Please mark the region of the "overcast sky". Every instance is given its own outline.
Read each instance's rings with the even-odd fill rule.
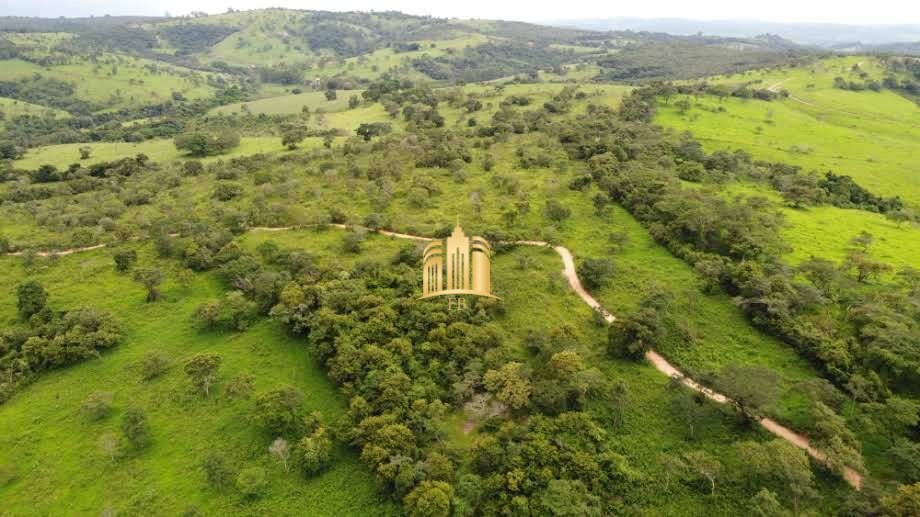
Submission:
[[[664,17],[706,20],[733,19],[751,19],[786,22],[819,22],[853,24],[920,24],[920,0],[876,0],[869,2],[778,0],[767,2],[753,2],[742,0],[651,0],[617,2],[600,0],[523,1],[513,0],[303,0],[60,0],[0,0],[0,15],[35,16],[142,15],[185,14],[193,10],[214,13],[224,12],[229,6],[238,9],[252,9],[272,6],[324,10],[397,10],[405,13],[443,17],[481,18],[532,21],[624,17],[659,18]]]

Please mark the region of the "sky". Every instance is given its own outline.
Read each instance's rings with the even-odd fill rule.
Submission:
[[[447,17],[517,20],[531,22],[622,17],[655,18],[686,18],[698,20],[744,19],[783,22],[811,22],[853,24],[920,24],[920,0],[876,0],[869,2],[774,0],[767,2],[749,2],[742,0],[643,0],[639,2],[618,2],[599,0],[528,1],[508,0],[381,0],[158,0],[154,2],[137,0],[0,0],[0,16],[41,16],[46,17],[104,15],[162,15],[167,12],[177,16],[194,10],[212,13],[225,12],[229,6],[235,9],[252,9],[270,7],[285,7],[302,9],[344,11],[396,10],[411,14]]]

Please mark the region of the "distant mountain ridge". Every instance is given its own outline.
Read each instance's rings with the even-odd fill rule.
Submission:
[[[292,84],[301,82],[308,70],[311,76],[336,76],[341,84],[356,88],[361,81],[387,73],[453,83],[481,82],[522,75],[535,79],[541,71],[564,75],[571,67],[578,67],[595,80],[638,81],[690,78],[730,73],[784,64],[810,53],[809,49],[774,34],[751,37],[685,36],[648,31],[638,32],[555,27],[514,21],[450,19],[408,15],[393,11],[369,12],[338,12],[283,9],[264,9],[203,16],[169,17],[40,18],[0,17],[0,49],[7,58],[21,58],[41,66],[99,52],[124,52],[197,70],[247,76],[253,71],[262,81]],[[18,33],[60,33],[72,33],[74,37],[39,45],[7,36]],[[382,60],[388,52],[394,56],[360,77],[349,72],[372,60]]]
[[[700,33],[708,35],[728,37],[751,37],[762,34],[774,34],[803,45],[812,45],[827,48],[843,48],[857,44],[866,47],[895,43],[920,41],[920,24],[876,25],[856,25],[821,23],[787,23],[752,20],[697,20],[674,18],[619,18],[558,20],[544,22],[548,24],[565,27],[574,27],[590,30],[623,30],[661,32],[679,35],[690,35]]]

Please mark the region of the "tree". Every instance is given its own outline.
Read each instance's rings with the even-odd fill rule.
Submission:
[[[692,104],[688,98],[682,98],[675,102],[675,106],[677,107],[678,111],[681,115],[686,114],[692,106]]]
[[[260,496],[263,492],[267,484],[267,480],[266,471],[260,467],[250,467],[241,471],[237,478],[237,485],[240,491],[248,498],[255,498]]]
[[[362,137],[366,141],[370,141],[373,137],[388,134],[393,131],[391,124],[383,122],[375,122],[373,123],[363,123],[355,130],[357,135]]]
[[[699,478],[704,479],[710,484],[710,493],[714,495],[715,487],[715,481],[721,470],[722,465],[718,460],[705,451],[698,450],[689,452],[684,454],[683,458],[690,472]]]
[[[632,314],[617,320],[610,327],[608,331],[608,351],[612,356],[636,360],[641,360],[646,352],[660,341],[664,335],[664,322],[661,310],[653,306],[643,306]]]
[[[296,432],[303,424],[303,406],[304,396],[302,392],[293,386],[282,386],[261,394],[256,398],[254,411],[256,419],[270,432],[277,435],[281,435],[292,432]]]
[[[879,277],[882,274],[891,270],[891,266],[880,262],[874,261],[867,252],[860,249],[851,249],[847,255],[844,264],[845,270],[856,270],[856,280],[861,283],[867,283],[870,279]]]
[[[204,393],[207,398],[209,394],[210,387],[216,379],[218,371],[222,362],[222,356],[212,353],[199,353],[187,360],[184,366],[185,373],[189,376],[193,384]]]
[[[115,433],[107,432],[100,436],[97,443],[99,450],[114,463],[115,462],[119,447],[119,438]]]
[[[324,470],[331,464],[333,444],[329,437],[324,427],[320,426],[309,435],[302,438],[297,446],[297,455],[303,472],[305,476],[312,476]]]
[[[288,472],[288,461],[290,457],[290,448],[288,442],[282,437],[277,437],[272,443],[269,448],[270,453],[281,461],[285,472]]]
[[[795,208],[800,208],[806,205],[815,205],[820,203],[825,197],[825,192],[818,184],[818,180],[814,175],[798,174],[791,174],[783,176],[777,180],[776,187],[787,202]]]
[[[822,258],[810,257],[809,259],[800,263],[797,270],[804,275],[815,288],[819,290],[822,294],[829,297],[834,295],[837,290],[840,274],[834,262]]]
[[[688,471],[688,467],[681,456],[668,453],[661,453],[658,463],[665,475],[665,483],[664,490],[668,492],[672,478],[677,481],[684,479]]]
[[[250,373],[241,373],[229,380],[226,386],[225,392],[228,397],[232,398],[247,399],[251,398],[254,386],[255,376]]]
[[[528,404],[531,391],[531,384],[523,364],[518,362],[508,362],[498,370],[488,370],[485,374],[483,380],[484,386],[501,402],[514,409],[522,408]]]
[[[167,371],[170,366],[170,360],[163,352],[154,350],[149,352],[142,357],[140,364],[141,376],[144,381],[151,380],[158,377]]]
[[[743,471],[753,486],[766,485],[779,487],[784,500],[791,500],[797,514],[801,500],[815,496],[814,479],[809,458],[805,451],[781,439],[763,443],[751,441],[737,442],[735,446]]]
[[[146,302],[153,302],[159,299],[160,295],[158,288],[164,278],[162,272],[157,268],[142,268],[144,269],[139,269],[134,272],[134,280],[142,284],[147,289]]]
[[[773,370],[759,365],[728,365],[722,369],[716,377],[716,386],[730,397],[743,416],[750,421],[756,420],[761,409],[775,401],[778,395],[779,387],[779,377]]]
[[[327,89],[325,92],[325,97],[327,101],[332,101],[337,99],[337,95],[336,90],[332,89]]]
[[[212,487],[220,489],[225,487],[229,484],[233,477],[233,472],[226,460],[225,456],[217,452],[209,453],[202,462],[202,470],[204,471],[206,480]]]
[[[361,231],[352,231],[347,233],[343,238],[342,247],[344,252],[356,254],[361,252],[361,243],[365,240],[365,234]]]
[[[903,485],[899,486],[895,493],[882,498],[881,503],[884,517],[915,517],[920,514],[920,483],[916,483],[911,485]]]
[[[910,399],[894,396],[889,398],[883,403],[871,403],[865,404],[865,408],[871,416],[872,423],[886,431],[889,439],[893,444],[896,440],[897,436],[917,426],[920,416],[920,404]]]
[[[563,205],[555,199],[550,199],[545,202],[544,210],[543,211],[545,216],[549,219],[556,222],[560,222],[571,216],[571,210]]]
[[[124,436],[134,448],[139,449],[146,447],[150,443],[151,435],[148,420],[146,414],[141,410],[137,408],[129,408],[122,417],[121,422],[121,429]]]
[[[306,138],[307,132],[305,128],[298,126],[292,127],[285,130],[282,135],[282,145],[291,150],[296,149],[301,142]]]
[[[26,282],[19,284],[17,288],[17,307],[19,312],[23,319],[28,319],[33,315],[41,311],[46,307],[48,298],[47,293],[39,281],[31,280]]]
[[[174,139],[174,144],[178,150],[187,152],[190,156],[197,157],[201,157],[221,154],[240,145],[240,136],[236,133],[230,130],[224,130],[213,133],[208,133],[201,131],[194,131],[177,135]]]
[[[614,263],[610,259],[604,258],[597,259],[591,258],[582,260],[578,267],[578,275],[588,289],[595,289],[606,285],[609,279],[614,274]]]
[[[112,392],[100,392],[92,392],[84,401],[81,406],[82,413],[91,421],[97,421],[106,417],[111,411],[113,396]]]
[[[85,160],[90,158],[92,153],[92,148],[88,146],[81,146],[79,149],[79,155],[81,160]]]
[[[122,250],[114,253],[113,258],[116,270],[120,272],[126,272],[131,269],[131,268],[137,259],[137,253],[133,250]]]
[[[768,489],[764,488],[752,497],[750,502],[751,514],[757,517],[784,517],[787,513],[780,502],[776,494]]]
[[[448,517],[451,512],[451,500],[453,496],[453,489],[450,484],[442,481],[426,481],[419,483],[404,499],[404,503],[407,514],[411,517]]]
[[[707,404],[705,398],[701,397],[696,393],[692,393],[684,387],[681,377],[674,376],[668,386],[673,393],[669,408],[672,413],[687,426],[687,439],[694,439],[697,428],[712,412],[711,406]]]
[[[590,493],[584,483],[580,480],[558,479],[549,480],[546,490],[544,490],[538,502],[543,509],[542,513],[546,515],[576,517],[590,517],[603,515],[600,499],[597,495]]]
[[[243,193],[243,189],[239,184],[231,182],[220,182],[216,187],[212,196],[217,200],[226,202],[238,197]]]
[[[7,160],[16,160],[22,157],[24,153],[24,149],[9,141],[0,141],[0,159]]]
[[[910,209],[899,209],[897,210],[891,210],[885,213],[885,217],[889,220],[894,221],[899,229],[905,222],[911,222],[917,219],[917,216]]]

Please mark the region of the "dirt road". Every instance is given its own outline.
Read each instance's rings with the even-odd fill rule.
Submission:
[[[606,309],[584,289],[577,274],[573,255],[570,250],[562,246],[556,246],[552,248],[561,258],[563,265],[562,273],[575,293],[591,308],[598,311],[609,324],[616,320],[615,316]],[[678,379],[689,388],[701,393],[711,400],[721,404],[734,404],[730,398],[698,383],[686,375],[654,350],[649,350],[645,355],[646,359],[660,372],[669,377]],[[769,432],[804,450],[812,457],[822,463],[827,463],[827,456],[812,446],[808,438],[768,418],[759,420],[760,425]],[[396,238],[420,241],[428,241],[433,239],[425,237],[383,230],[358,227],[367,231]],[[103,248],[105,244],[93,246],[35,253],[40,256],[61,256]],[[862,476],[854,470],[846,467],[843,474],[844,479],[858,491],[862,485]],[[251,227],[250,231],[274,232],[305,228],[313,225],[301,226],[269,227]],[[548,243],[541,241],[520,240],[507,242],[510,244],[541,247],[549,247]],[[327,225],[345,230],[350,227],[340,224]],[[22,255],[21,251],[8,255]]]

